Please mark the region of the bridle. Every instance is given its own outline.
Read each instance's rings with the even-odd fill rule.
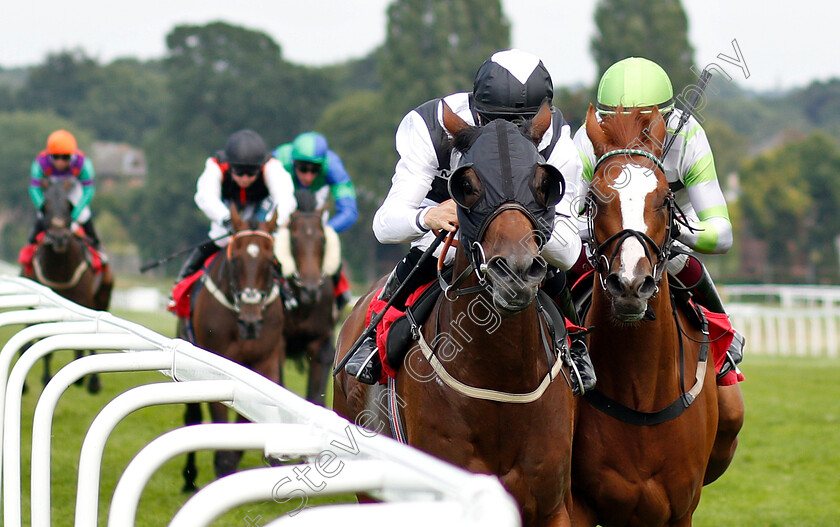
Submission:
[[[294,244],[294,239],[291,237],[292,225],[298,220],[305,218],[317,218],[320,223],[322,221],[320,212],[306,212],[296,211],[289,220],[288,228],[290,235],[290,244]],[[293,283],[299,289],[304,287],[297,264],[296,263],[294,273],[289,277],[289,281]],[[317,286],[319,287],[324,284],[325,277],[322,269]],[[292,256],[294,259],[294,252],[293,247],[289,247],[292,252]],[[326,243],[326,239],[322,245],[322,249]]]
[[[224,264],[226,267],[223,271],[227,276],[230,293],[233,298],[233,302],[219,289],[207,273],[203,274],[204,283],[208,290],[219,303],[230,310],[240,314],[243,305],[257,305],[262,312],[279,297],[280,289],[279,277],[273,264],[271,268],[271,278],[265,289],[260,289],[249,287],[239,289],[232,264],[232,248],[234,241],[241,237],[250,236],[258,236],[266,238],[273,244],[274,237],[266,232],[255,230],[245,230],[235,233],[227,247],[227,258]]]
[[[443,275],[444,261],[449,248],[457,245],[458,241],[454,240],[455,232],[451,232],[446,239],[438,260],[437,271],[439,283],[443,290],[445,298],[450,301],[454,301],[460,296],[489,290],[490,283],[487,277],[491,266],[494,262],[503,258],[497,255],[492,257],[488,260],[481,243],[488,228],[492,221],[505,211],[514,210],[521,212],[528,218],[534,228],[531,232],[537,240],[538,250],[538,258],[544,248],[546,241],[540,233],[538,220],[526,207],[516,202],[505,202],[485,218],[479,230],[478,239],[470,243],[468,248],[464,247],[468,262],[467,266],[449,285]],[[478,280],[478,285],[457,289],[461,284],[467,280],[473,272]]]
[[[594,227],[595,205],[591,193],[587,198],[584,212],[587,216],[587,223],[590,234],[590,263],[597,272],[602,288],[607,291],[606,276],[619,252],[622,245],[626,240],[633,238],[639,241],[644,250],[646,258],[651,266],[653,279],[658,291],[674,241],[673,230],[675,223],[688,224],[678,216],[679,208],[670,189],[664,200],[668,210],[668,219],[664,238],[661,244],[657,244],[650,236],[643,232],[632,229],[624,229],[612,235],[602,242],[597,241]],[[598,159],[593,168],[593,174],[597,173],[598,167],[607,159],[616,155],[631,155],[642,156],[653,162],[658,169],[664,172],[664,168],[661,160],[653,154],[644,150],[632,149],[618,149],[606,153]],[[608,258],[604,252],[612,242],[617,242]]]

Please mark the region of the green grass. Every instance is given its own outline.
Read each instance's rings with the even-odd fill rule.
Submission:
[[[705,488],[693,525],[701,527],[723,526],[788,527],[834,526],[838,524],[840,501],[840,432],[840,359],[750,356],[742,366],[748,379],[742,385],[746,407],[746,420],[735,459],[727,472],[716,482]],[[60,402],[53,428],[53,526],[69,526],[73,524],[78,457],[83,434],[96,414],[110,398],[135,385],[153,382],[166,382],[167,378],[158,373],[109,374],[104,376],[104,392],[92,397],[79,388],[72,387]],[[182,425],[183,404],[147,408],[134,413],[117,427],[106,447],[102,481],[100,525],[105,525],[106,507],[118,478],[131,458],[148,442],[162,433]],[[183,456],[162,466],[143,493],[137,526],[165,525],[187,498],[181,494]],[[272,518],[289,509],[270,502],[241,507],[220,518],[214,525],[246,526],[245,516]],[[173,335],[174,317],[167,314],[115,313],[169,336]],[[41,366],[37,365],[29,380],[33,390],[24,397],[23,422],[27,434],[40,385]],[[199,452],[199,485],[205,485],[212,480],[211,452]],[[287,384],[295,392],[302,394],[305,380],[293,366],[286,369]],[[29,434],[24,439],[23,491],[29,492]],[[248,452],[243,460],[243,468],[265,466],[259,452]],[[71,352],[57,352],[54,363],[66,362]],[[354,501],[351,496],[341,496],[338,501]],[[6,331],[0,338],[3,342],[12,331]],[[28,513],[28,500],[23,509]]]
[[[745,401],[746,415],[735,458],[729,469],[719,480],[705,488],[695,520],[695,526],[817,527],[838,525],[840,521],[840,432],[840,359],[748,356],[742,367],[747,378],[741,385]]]

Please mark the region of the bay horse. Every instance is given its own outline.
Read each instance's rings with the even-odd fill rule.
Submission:
[[[450,192],[458,205],[460,237],[454,263],[452,284],[438,298],[426,325],[421,330],[420,347],[415,347],[389,387],[364,385],[342,371],[336,377],[334,409],[349,420],[391,435],[444,460],[471,471],[496,475],[518,502],[525,526],[570,526],[570,473],[574,397],[554,348],[545,337],[547,324],[537,307],[538,287],[547,270],[540,252],[545,235],[545,215],[554,218],[554,207],[562,195],[562,175],[540,157],[535,146],[551,123],[549,105],[544,105],[532,121],[524,124],[525,134],[514,124],[500,119],[481,127],[471,127],[444,105],[444,126],[454,138],[453,146],[463,153],[462,164],[450,177]],[[364,329],[367,308],[385,277],[356,305],[339,333],[337,361],[342,358]],[[391,396],[400,422],[388,433],[389,421],[384,403]],[[372,412],[380,416],[378,423],[368,419]]]
[[[39,282],[65,298],[87,308],[103,311],[108,310],[114,282],[110,266],[105,266],[100,273],[93,268],[89,244],[81,227],[75,227],[72,218],[73,205],[69,198],[70,178],[63,180],[41,180],[45,198],[42,207],[42,220],[45,230],[32,257],[32,270],[24,269],[23,276]],[[101,389],[101,382],[97,373],[88,376],[87,390],[91,393],[98,393]],[[51,353],[44,357],[44,373],[42,379],[45,386],[51,378],[50,367]],[[75,353],[77,358],[83,354],[80,350]],[[77,384],[85,382],[81,378]]]
[[[308,364],[308,378],[306,398],[312,402],[324,406],[327,386],[332,363],[335,355],[334,328],[337,316],[331,275],[333,271],[325,272],[325,256],[341,258],[336,255],[327,255],[327,251],[338,251],[337,240],[330,240],[329,250],[327,234],[322,217],[322,211],[316,208],[315,196],[305,188],[295,191],[298,207],[290,218],[288,228],[288,252],[294,261],[283,264],[285,274],[290,276],[289,283],[298,305],[286,310],[284,332],[286,343],[286,357],[297,360],[301,366]]]
[[[674,240],[673,230],[678,211],[660,160],[666,135],[665,123],[658,111],[622,110],[598,122],[591,104],[585,126],[598,160],[589,190],[587,210],[594,277],[591,305],[583,324],[590,328],[588,347],[598,378],[595,389],[578,402],[572,472],[573,524],[583,526],[690,526],[704,484],[713,480],[724,471],[733,457],[736,438],[719,430],[719,402],[714,367],[710,364],[709,338],[675,302],[665,268]]]
[[[216,255],[203,276],[193,287],[194,304],[188,321],[179,317],[178,332],[180,336],[200,347],[243,365],[275,382],[280,382],[280,366],[285,352],[283,333],[284,315],[274,257],[274,234],[277,219],[276,212],[270,220],[256,224],[242,219],[235,208],[231,206],[233,233],[229,244]],[[217,451],[214,455],[215,475],[219,477],[235,472],[242,456],[242,451]],[[184,492],[194,491],[196,478],[195,453],[189,453],[183,473],[185,480]],[[228,422],[228,407],[220,402],[209,403],[212,422]],[[186,408],[185,425],[196,424],[202,421],[201,407],[199,403],[189,403]],[[239,421],[245,420],[242,416],[238,416]]]

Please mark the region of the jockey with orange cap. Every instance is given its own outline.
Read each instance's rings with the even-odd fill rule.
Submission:
[[[72,220],[80,225],[93,248],[99,251],[100,241],[93,225],[91,210],[89,206],[95,193],[94,182],[95,172],[91,160],[78,148],[75,137],[68,131],[61,129],[50,134],[46,143],[46,149],[39,153],[31,165],[29,194],[38,213],[35,225],[29,239],[29,243],[36,243],[36,237],[44,228],[41,210],[44,202],[43,181],[59,181],[70,180],[69,197],[73,205]]]

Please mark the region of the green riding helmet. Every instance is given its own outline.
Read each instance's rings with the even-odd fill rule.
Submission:
[[[666,113],[672,110],[674,106],[674,100],[672,84],[666,72],[657,64],[647,59],[638,57],[631,57],[622,60],[610,66],[602,76],[598,86],[597,95],[597,110],[602,114],[615,113],[615,108],[620,105],[626,108],[636,108],[658,106],[660,113]]]
[[[299,135],[293,140],[291,157],[293,161],[301,162],[300,161],[323,165],[326,159],[328,151],[328,145],[326,139],[320,134],[316,132],[307,132]]]

